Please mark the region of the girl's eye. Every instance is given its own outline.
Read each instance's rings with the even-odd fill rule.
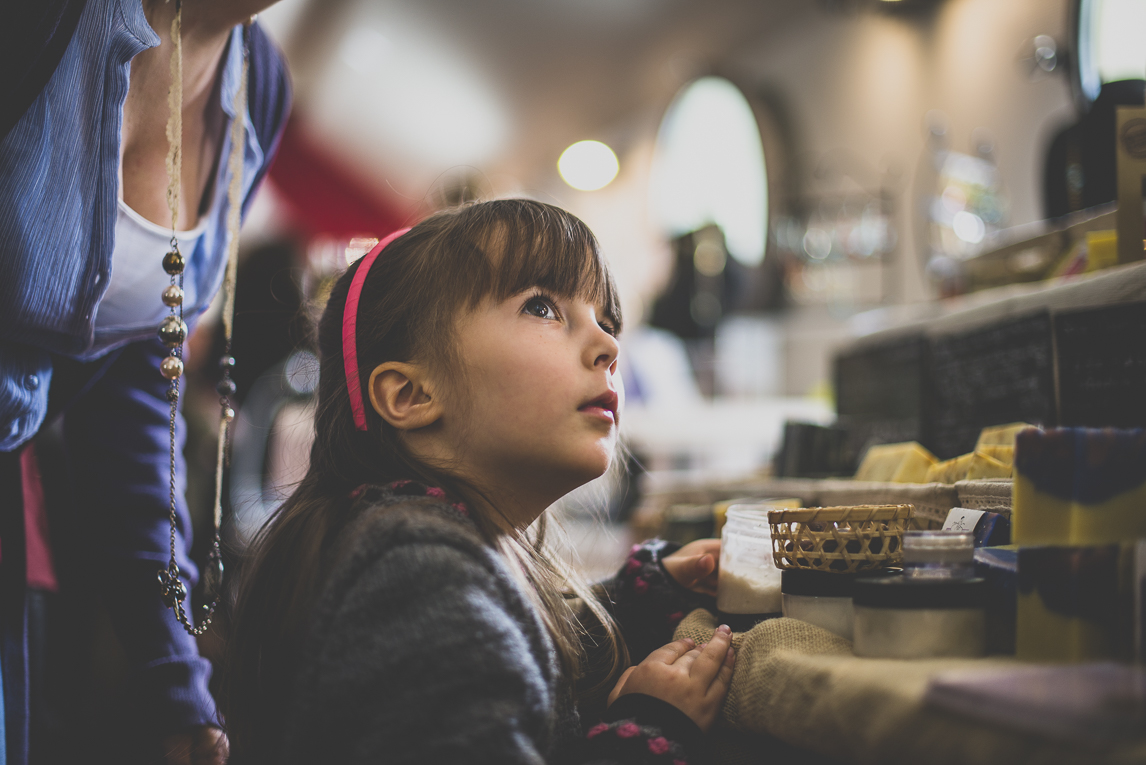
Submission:
[[[547,298],[536,296],[529,299],[526,303],[523,310],[528,313],[537,317],[547,319],[553,319],[557,317],[556,311],[552,304]]]
[[[599,321],[598,324],[600,328],[610,335],[616,337],[616,329],[611,322],[607,321]]]

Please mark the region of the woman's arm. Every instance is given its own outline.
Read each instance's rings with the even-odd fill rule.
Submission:
[[[185,632],[161,601],[156,573],[166,565],[169,554],[169,405],[165,397],[168,382],[159,374],[159,364],[168,351],[157,339],[127,345],[107,370],[64,414],[65,438],[76,491],[83,499],[82,508],[63,529],[76,536],[94,581],[93,591],[102,594],[131,667],[131,697],[141,718],[140,727],[156,737],[217,722],[216,710],[207,686],[211,665],[199,656],[195,640]],[[197,571],[187,556],[190,545],[190,519],[184,497],[186,471],[182,451],[186,431],[181,415],[176,420],[176,501],[178,562],[187,579],[189,592]]]

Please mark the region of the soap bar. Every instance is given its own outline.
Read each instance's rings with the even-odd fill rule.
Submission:
[[[966,479],[975,453],[971,453],[938,463],[929,467],[925,482],[930,483],[936,483],[953,484],[958,481]]]
[[[868,449],[855,476],[854,480],[903,483],[926,483],[929,468],[939,461],[931,453],[917,442],[900,443],[873,446]]]
[[[1012,474],[1012,466],[979,451],[975,451],[972,457],[966,477],[969,480],[993,478],[1010,478]]]
[[[1129,620],[1124,620],[1129,604],[1129,589],[1119,572],[1127,568],[1126,554],[1131,552],[1130,546],[1106,545],[1102,546],[1036,546],[1019,548],[1018,560],[1016,657],[1025,661],[1062,661],[1073,662],[1130,658]]]
[[[1017,544],[1099,545],[1146,537],[1146,430],[1063,428],[1043,431],[1031,429],[1019,434],[1016,445],[1012,508],[1013,538]]]
[[[976,450],[982,450],[982,447],[995,445],[1000,446],[1014,446],[1017,434],[1025,429],[1036,427],[1027,423],[1018,422],[1009,424],[989,427],[983,429],[976,444]]]
[[[996,478],[1010,478],[1012,474],[1012,463],[1013,447],[985,446],[980,450],[932,465],[925,478],[925,482],[952,484],[962,480]]]
[[[1014,457],[1014,444],[1005,446],[1001,445],[982,445],[976,448],[976,452],[992,458],[1004,464],[1009,468],[1013,467]]]

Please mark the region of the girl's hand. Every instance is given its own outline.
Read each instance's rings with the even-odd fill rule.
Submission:
[[[227,761],[229,750],[227,738],[222,730],[214,726],[200,726],[186,732],[166,736],[161,742],[164,765],[222,765]]]
[[[717,592],[717,584],[721,543],[720,539],[702,539],[690,543],[662,559],[662,564],[670,576],[679,584],[688,589],[698,593],[715,596]]]
[[[620,696],[629,693],[641,693],[658,698],[675,706],[691,718],[705,733],[711,728],[729,690],[735,657],[731,644],[731,630],[725,625],[720,625],[710,642],[697,647],[690,638],[675,641],[653,652],[641,663],[626,670],[609,696],[608,701],[610,705]]]

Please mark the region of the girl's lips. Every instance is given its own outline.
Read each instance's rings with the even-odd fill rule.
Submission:
[[[615,423],[617,419],[618,396],[616,392],[610,389],[603,394],[579,407],[579,411],[590,413],[609,420]]]

